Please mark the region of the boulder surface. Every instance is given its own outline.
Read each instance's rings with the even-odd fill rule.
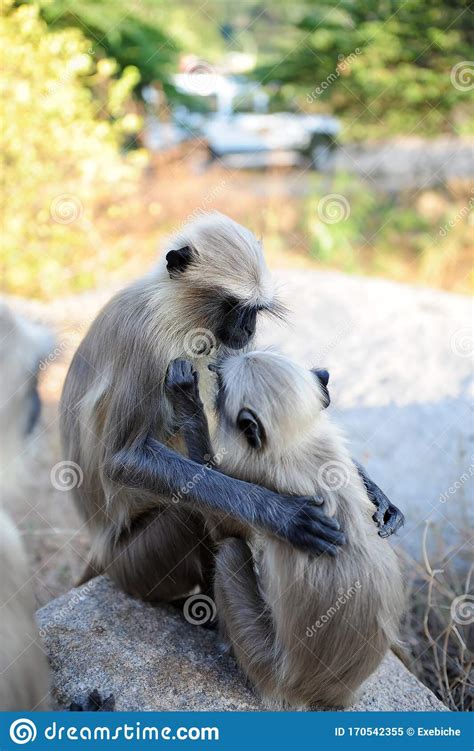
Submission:
[[[66,709],[72,700],[82,700],[95,687],[104,695],[115,694],[116,709],[122,711],[210,710],[231,711],[262,711],[264,707],[231,657],[221,650],[216,631],[188,622],[176,608],[168,605],[153,606],[136,600],[121,592],[106,577],[98,577],[82,587],[73,590],[47,604],[37,613],[40,630],[53,670],[53,699],[58,709]],[[403,666],[394,655],[389,654],[365,686],[360,699],[351,711],[447,711],[445,706]]]

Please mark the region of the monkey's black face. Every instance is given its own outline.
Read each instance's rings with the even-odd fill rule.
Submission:
[[[247,305],[237,299],[232,297],[228,297],[222,302],[219,314],[219,318],[216,330],[216,334],[222,344],[236,350],[241,349],[247,345],[255,334],[257,317],[259,308],[255,306]]]
[[[273,299],[264,304],[250,303],[228,293],[218,284],[211,285],[210,281],[201,287],[195,283],[196,274],[201,273],[198,266],[198,272],[195,267],[193,281],[191,288],[194,306],[197,315],[201,314],[201,326],[209,329],[216,337],[222,345],[234,350],[240,350],[248,345],[255,333],[256,328],[257,316],[260,311],[266,311],[280,318],[284,316],[285,309],[281,304]],[[199,263],[199,256],[194,248],[190,244],[180,248],[171,250],[166,255],[167,268],[171,281],[180,280],[183,284],[195,265]],[[213,269],[210,265],[208,276],[212,279]],[[248,283],[253,284],[255,280],[252,276]],[[206,276],[203,270],[203,282]],[[219,279],[223,278],[221,273]]]

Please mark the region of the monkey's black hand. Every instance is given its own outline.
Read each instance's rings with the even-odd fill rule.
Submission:
[[[193,365],[189,360],[181,359],[175,359],[169,365],[165,380],[165,390],[173,408],[174,414],[174,425],[176,429],[182,432],[189,458],[201,464],[208,463],[213,454],[207,419],[202,401],[199,392],[199,377],[198,372],[194,370]]]
[[[313,497],[299,497],[289,496],[285,498],[283,513],[276,523],[276,535],[289,543],[294,547],[313,554],[326,553],[335,557],[338,552],[338,546],[346,544],[346,538],[337,520],[329,517],[322,511]]]
[[[114,711],[115,707],[115,698],[113,694],[111,694],[104,699],[96,688],[88,696],[86,702],[83,704],[76,702],[72,702],[68,711],[99,711],[103,712],[108,711]]]
[[[374,483],[368,475],[364,467],[357,462],[354,462],[366,489],[370,500],[376,506],[376,511],[372,518],[380,529],[378,534],[383,538],[387,538],[400,529],[405,520],[402,512],[394,505],[390,501],[380,488]]]
[[[383,538],[387,538],[400,529],[405,520],[404,515],[396,506],[392,504],[381,490],[377,488],[377,498],[370,496],[370,500],[376,505],[377,509],[372,518],[380,528],[379,532],[379,536]]]
[[[174,359],[169,365],[165,380],[165,388],[168,396],[173,406],[176,416],[180,420],[184,420],[190,417],[202,408],[202,404],[199,392],[199,377],[197,371],[194,370],[192,362],[185,359]]]

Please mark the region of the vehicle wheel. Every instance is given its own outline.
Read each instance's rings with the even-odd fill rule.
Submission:
[[[209,163],[211,163],[219,159],[220,158],[220,154],[215,151],[210,145],[208,145],[207,150]]]
[[[328,171],[331,167],[334,159],[335,145],[334,141],[330,138],[318,135],[314,135],[311,140],[308,151],[312,169],[323,172]]]

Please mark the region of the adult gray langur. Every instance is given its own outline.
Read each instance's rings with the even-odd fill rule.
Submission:
[[[14,313],[0,300],[0,376],[2,396],[0,411],[2,434],[0,445],[0,636],[0,711],[45,710],[49,708],[50,679],[47,659],[43,651],[35,617],[35,601],[26,552],[19,532],[3,505],[10,493],[10,485],[17,492],[19,472],[25,470],[24,454],[28,439],[37,424],[40,412],[40,400],[37,386],[39,361],[49,354],[53,341],[47,330]]]
[[[50,358],[54,340],[48,329],[13,312],[0,300],[0,379],[2,398],[0,413],[2,432],[0,447],[0,667],[0,711],[45,711],[51,709],[50,696],[51,683],[49,665],[35,619],[36,606],[26,548],[22,541],[20,533],[3,504],[10,506],[22,491],[21,480],[23,473],[31,471],[30,452],[41,411],[41,403],[38,387],[38,378],[41,362],[46,363]],[[94,689],[83,704],[74,703],[71,708],[92,711],[105,711],[114,707],[114,696],[103,697]]]
[[[124,591],[147,600],[173,600],[198,587],[209,590],[215,550],[205,525],[205,513],[217,510],[284,540],[299,549],[334,554],[345,539],[337,521],[327,517],[310,496],[284,494],[218,473],[211,467],[198,467],[185,453],[183,440],[164,384],[168,367],[175,358],[190,358],[200,376],[201,395],[211,415],[215,384],[207,366],[225,352],[251,347],[259,314],[265,312],[278,314],[280,309],[259,243],[251,232],[221,214],[207,214],[189,223],[169,241],[157,268],[119,293],[102,309],[74,356],[65,383],[61,403],[61,429],[65,458],[80,465],[85,479],[74,491],[75,502],[87,522],[92,538],[90,561],[83,580],[105,571]],[[395,526],[393,514],[382,520],[388,509],[378,509],[380,525]]]
[[[326,370],[305,370],[278,353],[254,351],[221,359],[218,365],[217,424],[210,435],[192,363],[180,359],[171,364],[167,379],[169,392],[191,456],[203,463],[208,455],[221,471],[285,494],[290,487],[303,494],[315,494],[331,517],[338,519],[348,540],[335,559],[324,553],[316,556],[300,551],[273,536],[210,513],[207,519],[214,538],[220,541],[216,558],[215,597],[220,628],[241,667],[271,707],[346,706],[354,702],[361,684],[374,671],[397,638],[404,600],[400,568],[392,546],[378,535],[372,519],[373,508],[356,467],[345,446],[343,438],[324,412],[330,401],[327,386],[329,375]]]

